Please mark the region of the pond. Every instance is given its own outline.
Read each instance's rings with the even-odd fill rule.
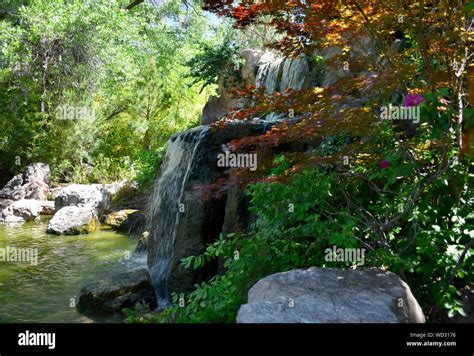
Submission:
[[[137,243],[134,239],[104,227],[89,235],[71,236],[61,236],[46,234],[47,220],[36,222],[30,222],[20,225],[0,224],[0,322],[57,322],[61,323],[92,322],[93,320],[78,313],[75,304],[77,304],[81,287],[86,284],[146,263],[145,256],[132,253]],[[96,319],[95,322],[120,321],[115,319]]]

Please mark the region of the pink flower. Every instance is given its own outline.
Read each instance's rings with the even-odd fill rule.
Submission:
[[[380,165],[381,169],[386,169],[390,167],[390,162],[388,160],[384,160],[380,162]]]
[[[404,106],[409,107],[415,107],[419,105],[425,100],[422,94],[415,94],[409,93],[405,98]]]

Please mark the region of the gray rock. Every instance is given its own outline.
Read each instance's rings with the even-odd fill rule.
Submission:
[[[202,116],[201,125],[209,125],[218,120],[227,113],[227,106],[225,100],[220,97],[210,96],[202,111]]]
[[[55,188],[50,189],[49,194],[49,199],[54,200],[56,199],[61,192],[65,187],[64,186],[60,186]]]
[[[86,234],[95,231],[99,225],[99,222],[95,211],[89,207],[67,206],[58,210],[48,224],[47,233],[71,235]]]
[[[0,192],[0,198],[15,200],[19,200],[23,198],[24,198],[24,191],[22,190],[23,182],[23,176],[24,175],[21,174],[14,176],[4,187]]]
[[[42,163],[35,163],[30,165],[26,168],[26,169],[24,173],[24,182],[27,183],[36,182],[49,183],[50,174],[51,174],[50,168],[48,164]]]
[[[56,211],[69,206],[84,207],[88,207],[96,211],[96,213],[100,215],[108,208],[111,201],[111,193],[103,185],[97,184],[90,185],[74,184],[61,189],[58,193],[56,191],[55,206]]]
[[[2,219],[6,222],[12,222],[31,221],[39,218],[40,214],[42,210],[42,206],[40,202],[36,200],[28,199],[24,199],[17,201],[10,205],[2,211],[0,219]]]
[[[82,313],[103,314],[111,314],[119,312],[124,308],[132,308],[138,303],[143,304],[147,304],[152,308],[156,308],[156,297],[154,289],[152,285],[148,271],[145,267],[140,267],[127,272],[115,275],[109,280],[91,283],[81,289],[78,308]]]
[[[1,211],[9,206],[15,202],[13,200],[5,199],[0,199],[0,211]]]
[[[425,323],[425,318],[421,309],[406,283],[402,281],[398,275],[378,269],[341,270],[337,269],[312,267],[306,270],[296,270],[270,275],[257,282],[248,292],[248,303],[241,306],[237,318],[237,323]]]
[[[15,200],[27,199],[46,200],[49,190],[49,180],[50,170],[49,165],[42,163],[36,163],[28,166],[23,174],[16,175],[10,180],[0,192],[0,198]]]

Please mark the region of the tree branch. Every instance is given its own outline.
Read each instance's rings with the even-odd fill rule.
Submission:
[[[462,253],[459,258],[457,263],[453,270],[451,275],[448,281],[448,285],[451,285],[453,282],[458,272],[458,271],[462,264],[468,251],[474,244],[474,238],[471,238],[471,239],[466,245]]]
[[[145,1],[143,0],[134,0],[133,2],[129,4],[126,8],[126,10],[130,10],[135,7],[139,5]]]

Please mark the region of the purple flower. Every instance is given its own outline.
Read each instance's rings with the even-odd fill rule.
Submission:
[[[390,162],[388,160],[384,160],[380,162],[380,165],[381,169],[386,169],[390,167]]]
[[[409,93],[405,98],[404,106],[409,107],[415,107],[419,105],[425,100],[422,94],[415,94]]]

